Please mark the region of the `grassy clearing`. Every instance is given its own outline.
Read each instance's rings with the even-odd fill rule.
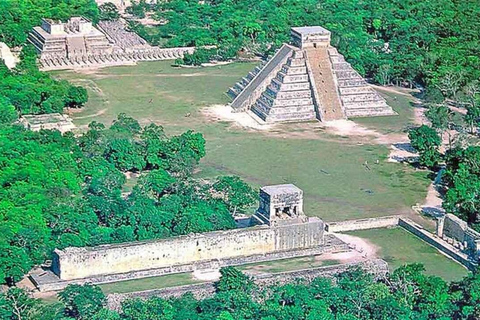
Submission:
[[[413,97],[411,97],[386,91],[380,91],[381,95],[387,100],[387,102],[394,110],[399,115],[391,117],[383,117],[363,118],[353,119],[358,123],[362,125],[375,130],[379,132],[388,134],[391,133],[399,133],[414,125],[414,117],[413,108],[415,108],[413,101]]]
[[[410,207],[425,198],[428,181],[425,172],[414,171],[411,167],[384,162],[389,150],[384,146],[359,144],[348,137],[332,137],[312,126],[280,126],[276,134],[260,132],[233,127],[228,122],[214,121],[203,116],[199,109],[214,104],[225,104],[229,101],[225,94],[228,88],[249,71],[255,65],[251,63],[238,63],[215,67],[180,69],[170,67],[171,61],[141,63],[137,66],[131,66],[101,69],[91,73],[55,72],[56,76],[88,86],[90,100],[84,109],[72,115],[76,124],[82,126],[94,120],[108,124],[122,111],[147,123],[152,121],[162,124],[168,133],[175,134],[190,129],[204,133],[207,143],[207,156],[201,161],[199,177],[208,178],[218,175],[237,174],[256,187],[270,184],[285,183],[295,183],[305,191],[305,209],[307,214],[322,217],[328,221],[380,216],[411,212]],[[397,99],[395,109],[402,109],[403,118],[393,117],[374,119],[361,119],[361,121],[386,122],[403,127],[404,120],[412,111],[407,100]],[[379,159],[381,164],[371,166],[371,171],[362,166],[367,161],[372,164]],[[290,131],[299,134],[294,138],[289,136]],[[302,131],[308,131],[308,135],[302,136]]]
[[[191,273],[184,273],[180,274],[175,274],[162,276],[131,280],[123,281],[112,283],[99,285],[102,290],[105,294],[120,293],[124,293],[157,289],[192,284],[202,282],[193,279]]]
[[[440,253],[438,250],[401,228],[393,228],[391,229],[377,229],[349,232],[349,234],[369,240],[373,244],[379,247],[379,256],[388,262],[391,270],[408,263],[421,263],[425,266],[427,274],[439,276],[448,281],[459,280],[469,272],[463,266]]]

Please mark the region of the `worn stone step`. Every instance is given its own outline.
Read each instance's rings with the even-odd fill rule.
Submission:
[[[280,80],[281,82],[286,83],[290,83],[307,82],[309,81],[308,76],[307,74],[303,75],[288,75],[280,71],[277,75],[276,78]]]
[[[281,71],[286,74],[289,75],[305,75],[307,74],[307,70],[305,65],[303,66],[294,66],[284,65]]]
[[[278,79],[274,78],[271,83],[270,86],[276,90],[279,91],[289,91],[306,90],[310,89],[310,83],[308,82],[294,83],[283,83]]]

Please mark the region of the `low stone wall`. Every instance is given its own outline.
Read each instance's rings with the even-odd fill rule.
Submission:
[[[256,284],[262,286],[268,286],[276,284],[284,284],[300,280],[308,283],[319,277],[333,277],[337,274],[343,272],[352,267],[360,267],[368,272],[373,274],[378,278],[384,277],[388,272],[388,264],[383,260],[377,259],[360,262],[321,267],[280,273],[256,275],[252,277]],[[121,294],[110,294],[107,298],[107,308],[114,310],[120,310],[122,301],[135,298],[146,299],[153,297],[160,297],[164,298],[173,297],[179,297],[186,293],[190,292],[198,299],[204,299],[211,296],[215,293],[215,282],[208,282],[206,283],[189,285],[160,289],[143,291]]]
[[[399,226],[410,232],[423,240],[466,267],[471,270],[475,270],[477,265],[470,259],[468,255],[463,253],[452,245],[440,238],[431,233],[423,228],[422,226],[407,218],[399,218]]]
[[[398,225],[400,216],[388,216],[386,217],[372,218],[353,220],[338,222],[326,223],[326,231],[334,233],[335,232],[343,232],[359,230],[363,230],[379,228],[394,227]]]

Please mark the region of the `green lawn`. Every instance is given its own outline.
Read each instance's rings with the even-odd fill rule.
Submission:
[[[414,125],[414,115],[412,111],[415,106],[413,102],[413,98],[402,94],[398,94],[387,91],[379,91],[382,96],[387,100],[387,102],[394,110],[399,115],[392,117],[382,117],[362,118],[354,119],[357,123],[382,133],[399,133]]]
[[[124,293],[157,289],[192,284],[202,282],[193,279],[191,273],[183,273],[179,274],[175,274],[162,276],[131,280],[99,285],[99,286],[105,294],[120,293]]]
[[[349,232],[348,234],[360,237],[368,240],[373,244],[379,247],[379,256],[388,262],[391,270],[405,264],[418,262],[424,264],[427,274],[437,275],[448,281],[459,280],[468,273],[466,268],[442,254],[436,249],[405,230],[402,228],[394,228],[392,229],[377,229]]]
[[[216,67],[180,69],[171,67],[169,61],[141,63],[137,66],[130,66],[100,69],[94,72],[77,73],[72,71],[54,72],[58,76],[86,86],[91,97],[86,107],[80,112],[73,114],[74,121],[78,126],[83,126],[94,120],[109,124],[121,111],[137,118],[144,124],[153,121],[163,125],[168,133],[175,134],[190,129],[204,133],[207,143],[207,155],[200,164],[199,177],[206,178],[222,174],[237,174],[256,187],[280,183],[295,183],[305,191],[305,210],[308,215],[319,216],[330,221],[379,216],[411,212],[410,207],[425,198],[428,181],[425,172],[415,171],[407,166],[385,162],[388,152],[387,146],[364,144],[348,137],[329,136],[316,124],[281,126],[273,133],[237,128],[228,123],[207,118],[199,109],[214,104],[225,104],[229,101],[224,92],[255,65],[251,63],[238,63]],[[408,100],[393,100],[396,109],[404,109],[404,117],[387,117],[377,121],[396,123],[404,123],[412,111]],[[367,170],[363,165],[367,160],[371,165],[371,170]],[[289,134],[293,131],[297,134],[293,139]],[[381,160],[379,165],[373,164],[377,159]]]

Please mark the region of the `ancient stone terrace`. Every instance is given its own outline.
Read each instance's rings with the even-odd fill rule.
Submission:
[[[359,117],[391,115],[396,114],[382,97],[353,69],[330,43],[330,32],[323,27],[300,27],[291,29],[292,45],[284,44],[268,62],[258,67],[229,90],[229,94],[233,99],[231,106],[234,112],[248,111],[259,120],[267,122],[307,121],[317,119],[323,121],[328,121],[352,117]]]
[[[39,61],[41,70],[69,69],[87,67],[98,67],[131,64],[141,61],[150,61],[182,58],[185,53],[193,53],[194,47],[176,48],[162,48],[149,46],[141,37],[125,29],[125,24],[121,22],[101,22],[96,29],[89,20],[81,17],[73,17],[66,23],[44,19],[40,27],[34,27],[28,38],[40,54]]]

